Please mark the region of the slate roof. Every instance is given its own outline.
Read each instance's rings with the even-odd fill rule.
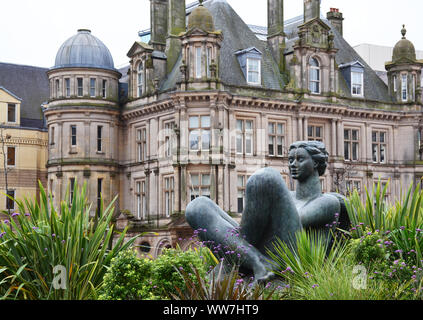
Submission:
[[[214,20],[215,30],[222,31],[223,35],[223,39],[220,54],[220,78],[225,85],[243,86],[247,86],[247,82],[235,54],[237,51],[249,48],[254,47],[262,52],[262,88],[267,89],[280,90],[283,86],[283,81],[276,63],[266,42],[258,39],[255,34],[226,1],[222,0],[213,0],[204,2],[204,6],[210,10]],[[168,90],[174,88],[177,82],[181,77],[179,70],[181,63],[181,56],[166,80],[161,85],[161,90]]]
[[[17,96],[22,99],[21,106],[21,127],[42,128],[44,127],[43,115],[41,105],[49,100],[49,82],[46,72],[50,69],[31,66],[20,65],[7,63],[0,63],[0,86],[5,88]]]

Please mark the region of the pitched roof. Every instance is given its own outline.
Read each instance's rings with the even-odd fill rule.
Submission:
[[[37,67],[5,63],[0,63],[0,85],[22,99],[21,107],[21,122],[25,122],[22,119],[43,120],[43,115],[41,105],[49,100],[49,82],[46,72],[50,69]],[[27,123],[35,123],[30,121]]]

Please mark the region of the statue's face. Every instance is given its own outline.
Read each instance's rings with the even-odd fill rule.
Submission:
[[[298,148],[296,149],[292,149],[289,153],[289,165],[290,173],[293,179],[301,181],[304,181],[312,175],[316,169],[316,164],[308,152],[303,148]]]

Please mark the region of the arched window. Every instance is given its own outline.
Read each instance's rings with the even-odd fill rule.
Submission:
[[[309,81],[309,89],[312,93],[316,94],[320,94],[320,81],[321,77],[320,72],[320,67],[319,63],[316,58],[311,58],[310,60]]]
[[[141,97],[143,94],[144,75],[143,70],[144,72],[143,64],[141,61],[138,66],[137,73],[137,97]]]

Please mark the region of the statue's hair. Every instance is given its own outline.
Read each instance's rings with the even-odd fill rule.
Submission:
[[[303,148],[309,153],[313,160],[317,162],[318,166],[317,169],[320,177],[324,174],[328,165],[328,157],[329,155],[327,151],[324,143],[317,141],[301,141],[293,143],[290,147],[290,151],[294,149]]]

